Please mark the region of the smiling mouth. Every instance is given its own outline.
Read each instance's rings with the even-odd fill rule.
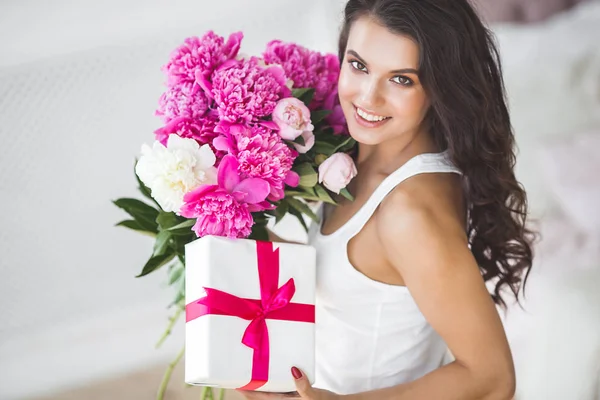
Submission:
[[[358,115],[365,120],[369,122],[379,122],[390,118],[392,117],[387,117],[376,114],[371,113],[362,108],[355,105],[354,106],[355,110]]]
[[[378,127],[386,122],[392,118],[390,117],[386,117],[370,113],[361,108],[356,106],[353,104],[354,109],[354,113],[356,121],[361,125],[367,127]]]

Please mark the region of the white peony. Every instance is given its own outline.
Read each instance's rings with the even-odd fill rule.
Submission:
[[[136,166],[136,173],[142,182],[152,190],[152,196],[165,211],[179,213],[180,208],[183,204],[184,195],[202,184],[216,184],[217,171],[214,165],[217,159],[208,144],[201,146],[193,139],[182,138],[175,134],[171,134],[168,138],[166,147],[156,140],[152,148],[145,143],[140,150],[142,154]]]

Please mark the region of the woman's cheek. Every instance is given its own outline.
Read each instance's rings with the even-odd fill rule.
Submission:
[[[338,91],[340,99],[351,102],[355,96],[357,90],[358,84],[354,78],[353,80],[352,74],[344,68],[341,71],[338,81]]]
[[[414,115],[417,123],[421,123],[425,116],[427,112],[429,105],[425,95],[422,93],[416,92],[410,99],[410,106],[412,115]]]
[[[421,94],[417,93],[404,92],[397,95],[394,100],[394,109],[406,119],[410,120],[417,123],[423,118],[426,112],[427,106],[425,99]]]

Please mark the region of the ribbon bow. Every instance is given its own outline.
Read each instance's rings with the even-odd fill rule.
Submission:
[[[279,249],[273,250],[273,243],[256,241],[261,300],[243,298],[212,288],[204,288],[207,295],[186,305],[186,323],[204,315],[225,315],[237,317],[251,321],[245,331],[241,342],[254,350],[251,381],[239,389],[254,390],[264,385],[268,380],[269,356],[270,358],[268,330],[266,319],[273,319],[314,323],[314,305],[295,303],[290,303],[295,291],[295,284],[293,278],[289,279],[285,284],[278,288],[279,274]]]

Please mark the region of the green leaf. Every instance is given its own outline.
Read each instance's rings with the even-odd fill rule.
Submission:
[[[318,198],[322,201],[330,204],[337,205],[337,203],[330,195],[325,188],[324,188],[320,185],[315,185],[314,189]]]
[[[159,211],[153,207],[137,199],[131,198],[122,198],[112,201],[117,207],[121,208],[133,216],[138,215],[145,215],[154,217],[154,219],[159,215]]]
[[[255,224],[261,224],[266,225],[269,219],[269,218],[265,212],[263,211],[259,211],[261,212],[253,212],[252,214],[253,220]]]
[[[315,125],[322,121],[327,116],[333,111],[329,110],[316,110],[318,111],[313,111],[311,114],[311,122],[314,126]]]
[[[297,210],[293,208],[289,208],[289,213],[296,217],[307,233],[308,233],[308,227],[306,224],[306,222],[303,217],[302,213]]]
[[[316,194],[314,190],[314,187],[310,187],[298,186],[298,187],[294,189],[290,189],[285,191],[285,196],[288,197],[300,197],[316,201],[320,201]]]
[[[148,232],[138,221],[134,220],[124,220],[114,225],[117,226],[123,226],[133,230],[145,232]],[[153,233],[155,232],[151,232],[149,233]]]
[[[171,227],[167,229],[167,230],[171,232],[172,235],[179,236],[183,236],[188,235],[193,233],[194,232],[190,228],[196,223],[196,219],[189,219],[185,221]]]
[[[316,173],[315,170],[310,163],[306,162],[298,165],[294,168],[295,172],[296,172],[301,176],[308,175]]]
[[[158,216],[156,219],[156,221],[161,229],[167,229],[176,225],[180,222],[175,214],[176,213],[170,212],[160,211]]]
[[[310,201],[321,201],[321,199],[317,197],[314,193],[309,193],[302,190],[289,190],[285,192],[286,197],[297,197]],[[298,187],[301,189],[307,189],[309,190],[313,188],[310,188]]]
[[[313,150],[317,153],[323,154],[329,157],[330,156],[335,152],[336,146],[332,144],[323,141],[317,140],[316,140],[314,145],[312,149]]]
[[[185,274],[183,274],[178,282],[179,286],[178,290],[181,295],[182,295],[182,300],[185,296],[185,287],[186,279]],[[183,268],[185,271],[185,266]],[[178,302],[176,301],[175,303],[177,304]],[[182,265],[184,265],[183,263]]]
[[[287,202],[283,201],[282,201],[275,211],[276,217],[275,224],[279,223],[284,216],[285,216],[289,209],[289,206]]]
[[[175,253],[167,253],[169,254],[164,254],[156,256],[151,257],[147,262],[143,268],[141,273],[135,277],[141,277],[147,275],[152,272],[158,269],[169,262],[175,257]]]
[[[275,210],[263,210],[264,214],[274,217],[276,216]]]
[[[195,238],[195,232],[189,228],[181,228],[183,229],[174,230],[170,231],[172,235],[178,238],[184,238],[188,236],[194,236]],[[186,240],[186,243],[192,240],[190,239],[191,240]]]
[[[299,185],[300,186],[309,188],[312,187],[317,184],[318,180],[318,175],[319,174],[315,173],[312,175],[308,175],[300,178]]]
[[[300,135],[301,136],[299,136],[293,141],[296,143],[302,146],[304,146],[306,143],[304,137]]]
[[[248,237],[250,239],[264,241],[269,241],[269,236],[267,228],[268,221],[270,217],[263,211],[257,212],[252,213],[252,215],[254,222],[251,233]]]
[[[114,204],[125,211],[135,219],[146,231],[157,232],[158,226],[156,221],[159,211],[147,204],[139,200],[131,198],[121,198],[113,201]]]
[[[170,270],[169,277],[169,282],[168,280],[169,285],[173,285],[175,283],[183,276],[184,268],[180,263],[176,263],[172,269]]]
[[[356,141],[351,137],[349,137],[341,143],[335,147],[334,152],[343,151],[347,146],[349,150],[351,148],[356,144]]]
[[[341,188],[340,194],[347,199],[351,201],[354,201],[354,198],[350,192],[345,188],[343,188],[342,190]]]
[[[295,167],[294,171],[297,172],[300,177],[299,185],[305,187],[312,187],[317,184],[318,178],[318,174],[315,170],[310,163],[303,163]]]
[[[303,213],[313,220],[314,221],[318,223],[319,219],[317,215],[310,209],[310,207],[301,201],[294,198],[288,198],[286,201],[289,203],[290,207],[291,207]]]
[[[312,88],[294,88],[293,87],[292,92],[293,97],[295,97],[299,99],[303,96],[307,94],[311,89]]]
[[[269,241],[269,236],[266,225],[260,224],[254,224],[252,227],[252,231],[248,238],[249,239],[261,241]]]
[[[297,89],[292,89],[292,95],[300,100],[308,107],[310,103],[311,103],[315,92],[315,88],[295,88]]]
[[[169,227],[168,230],[177,230],[183,228],[191,228],[196,222],[196,220],[194,219],[189,219],[185,221],[173,226]]]
[[[185,298],[185,274],[183,274],[178,281],[175,282],[176,288],[176,294],[175,298],[171,304],[169,304],[168,308],[171,308],[173,306],[179,305],[183,307],[185,305],[183,305]],[[183,267],[182,270],[184,270]]]
[[[181,292],[177,292],[176,296],[173,302],[170,306],[172,306],[176,305],[185,298],[185,293]]]
[[[172,236],[171,232],[167,230],[161,230],[156,237],[156,241],[154,245],[153,256],[164,255],[167,250],[169,245],[169,241]]]

